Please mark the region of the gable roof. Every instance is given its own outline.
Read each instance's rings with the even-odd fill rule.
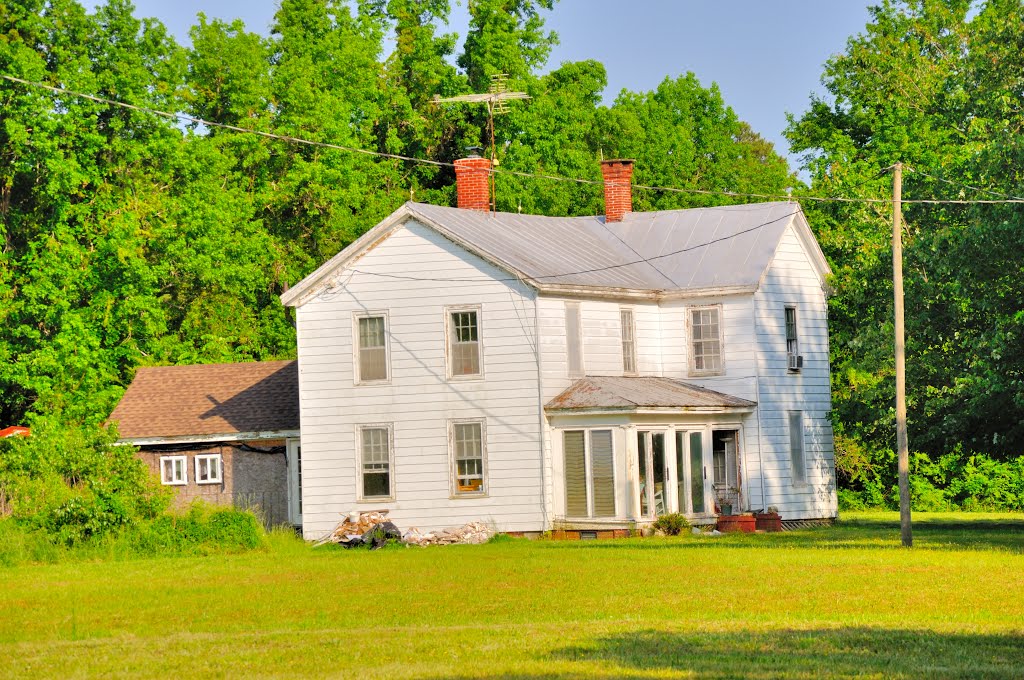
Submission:
[[[119,422],[119,433],[123,441],[131,441],[166,438],[181,441],[189,438],[214,439],[218,437],[256,439],[261,434],[299,430],[298,368],[296,360],[242,363],[139,368],[133,381],[108,420]]]
[[[15,436],[28,436],[30,432],[29,428],[21,426],[11,426],[0,430],[0,438],[7,438]]]
[[[411,219],[426,225],[452,241],[544,292],[584,290],[638,294],[648,296],[708,292],[739,292],[756,290],[787,227],[794,226],[822,280],[830,271],[797,202],[777,202],[654,212],[628,212],[621,222],[606,223],[604,216],[554,217],[476,211],[409,202],[281,296],[284,305],[301,305],[307,294],[329,279],[332,273],[369,251],[391,231]]]
[[[693,410],[733,408],[746,409],[756,406],[756,402],[751,401],[689,383],[667,378],[655,377],[587,377],[576,381],[568,388],[545,405],[546,411],[619,410],[654,409]]]

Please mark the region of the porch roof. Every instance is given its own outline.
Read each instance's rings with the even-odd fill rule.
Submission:
[[[593,377],[581,378],[545,405],[545,411],[571,411],[659,409],[696,410],[715,409],[747,409],[756,406],[755,402],[686,382],[660,377]]]

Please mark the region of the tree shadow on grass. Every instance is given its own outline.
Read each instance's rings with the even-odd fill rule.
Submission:
[[[649,670],[668,669],[693,673],[698,677],[778,678],[882,676],[944,678],[1024,678],[1024,635],[941,634],[929,631],[911,631],[865,628],[838,629],[700,634],[667,633],[651,630],[600,638],[591,644],[566,648],[556,653],[556,658],[611,663],[625,669]]]
[[[781,630],[764,632],[684,633],[650,630],[612,635],[558,650],[551,655],[551,661],[564,668],[564,662],[579,664],[578,669],[537,674],[500,674],[487,677],[558,680],[575,677],[600,678],[630,677],[756,678],[775,678],[781,680],[813,678],[1019,678],[1024,677],[1024,634],[994,635],[959,634],[868,628],[837,629]]]

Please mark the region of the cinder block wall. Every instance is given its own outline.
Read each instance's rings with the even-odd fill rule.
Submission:
[[[287,473],[283,439],[247,443],[252,447],[262,449],[282,447],[281,453],[265,453],[241,450],[225,443],[172,452],[149,449],[141,449],[138,454],[159,480],[160,474],[160,458],[166,456],[185,456],[188,473],[188,484],[169,487],[175,491],[174,507],[187,507],[196,497],[213,504],[234,506],[243,509],[254,509],[268,527],[288,523]],[[195,455],[220,454],[222,458],[222,481],[218,484],[197,484],[195,477]]]

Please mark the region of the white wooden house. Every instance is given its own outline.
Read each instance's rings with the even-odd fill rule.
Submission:
[[[833,518],[836,510],[826,305],[827,264],[797,203],[781,202],[648,213],[630,212],[630,161],[605,161],[606,211],[604,217],[560,218],[489,212],[486,159],[457,161],[459,209],[407,203],[281,297],[297,314],[304,535],[319,538],[352,510],[386,509],[399,526],[431,529],[486,519],[505,532],[623,529],[676,510],[700,522],[723,512],[777,508],[785,521]]]

